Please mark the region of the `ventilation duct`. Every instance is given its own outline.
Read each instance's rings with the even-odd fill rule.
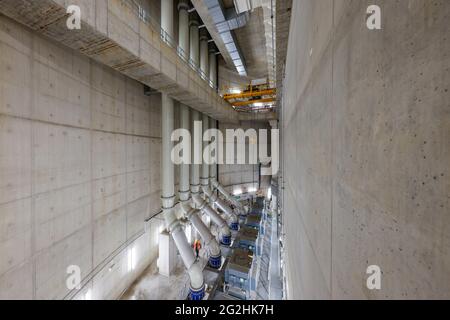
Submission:
[[[262,5],[262,0],[234,0],[235,10],[238,14],[246,12],[251,11],[253,11],[255,8],[263,6]]]
[[[249,13],[245,12],[240,14],[237,13],[235,8],[224,10],[223,6],[220,0],[206,0],[205,5],[207,6],[209,15],[211,16],[212,20],[215,25],[222,40],[223,41],[236,69],[241,76],[247,76],[243,55],[237,44],[237,42],[232,30],[245,26],[249,19]]]

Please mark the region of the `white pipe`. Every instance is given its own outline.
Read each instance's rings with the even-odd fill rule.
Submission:
[[[192,208],[189,203],[190,198],[189,185],[189,164],[180,164],[180,187],[179,196],[181,203],[182,210],[193,226],[198,231],[209,254],[209,263],[211,267],[219,268],[221,264],[221,252],[219,244],[198,215],[199,211]],[[189,109],[186,105],[180,104],[180,125],[181,129],[189,130],[190,124],[189,113]]]
[[[173,9],[173,0],[161,0],[161,27],[169,36],[173,37],[174,32],[173,16],[174,18]]]
[[[185,55],[186,58],[189,58],[190,53],[189,52],[189,15],[188,11],[189,7],[187,0],[180,0],[178,5],[179,15],[179,40],[178,42],[180,47]]]
[[[240,215],[245,215],[246,213],[244,208],[241,203],[234,198],[217,180],[214,180],[213,183],[213,187],[219,191],[225,198],[228,202],[232,203],[237,209],[238,210]]]
[[[214,195],[209,186],[210,179],[209,174],[210,163],[212,162],[211,155],[207,154],[205,160],[202,165],[202,173],[201,180],[202,190],[206,197],[210,199],[211,203],[213,203],[223,211],[227,217],[230,227],[234,230],[238,230],[239,226],[238,221],[238,217],[228,205],[221,199]],[[203,133],[205,133],[209,128],[210,121],[208,116],[205,114],[203,114]],[[208,141],[203,141],[203,149],[208,145]]]
[[[199,300],[203,298],[204,294],[204,285],[202,269],[196,259],[180,223],[176,217],[174,207],[175,194],[174,193],[174,164],[171,158],[171,153],[173,145],[171,139],[171,135],[174,129],[174,101],[164,93],[162,95],[162,207],[166,226],[173,238],[190,277],[190,293],[191,299]]]
[[[208,47],[208,38],[205,29],[202,29],[202,32],[200,38],[200,68],[203,73],[204,73],[204,78],[209,77],[209,64],[208,60],[209,56]]]
[[[189,164],[182,163],[180,166],[179,190],[179,197],[181,202],[188,201],[190,197],[190,190],[189,173],[190,167],[189,169]],[[181,103],[180,106],[180,128],[183,129],[189,130],[189,124],[190,126],[189,117],[189,108]]]
[[[221,264],[221,250],[219,245],[217,241],[208,228],[204,223],[200,217],[199,214],[200,211],[191,207],[189,203],[186,202],[181,205],[186,216],[194,227],[199,233],[203,241],[205,247],[209,255],[209,265],[214,268],[220,268]]]
[[[213,87],[216,87],[217,83],[217,59],[216,52],[214,48],[211,48],[209,52],[209,78],[212,83]]]
[[[199,22],[195,19],[191,19],[189,23],[190,29],[190,58],[195,66],[198,67],[199,65],[199,28],[198,30]]]
[[[244,208],[240,202],[239,202],[227,192],[225,188],[222,187],[218,181],[217,172],[217,168],[216,164],[212,164],[210,167],[210,183],[214,194],[216,189],[231,203],[236,207],[239,212],[240,215],[245,215],[246,213]],[[217,123],[214,119],[210,119],[209,126],[209,127],[213,129],[217,129]],[[218,141],[214,141],[214,144],[215,150],[218,150]]]
[[[219,228],[220,237],[222,244],[229,245],[231,241],[231,233],[229,228],[225,220],[221,218],[219,214],[207,204],[207,202],[202,199],[200,195],[200,185],[199,170],[200,165],[193,161],[191,167],[191,193],[193,201],[193,205],[198,209],[209,216],[214,224],[216,224]],[[197,153],[197,158],[202,152],[202,132],[199,134],[192,134],[192,144],[191,146],[194,151],[192,154],[192,158],[195,159],[195,153]],[[196,121],[200,121],[200,112],[191,109],[192,121],[192,126],[194,129],[194,124]]]
[[[216,180],[217,172],[217,161],[214,162],[214,164],[211,160],[210,171],[209,169],[210,186],[214,193],[214,190],[213,181]],[[209,128],[213,129],[217,129],[216,126],[216,120],[210,118],[210,121]],[[218,141],[214,141],[213,144],[214,148],[218,153],[218,147],[217,149],[218,143]],[[216,153],[216,159],[218,158]]]
[[[219,234],[221,241],[221,243],[225,245],[229,245],[231,241],[231,233],[229,228],[226,222],[214,209],[210,207],[206,201],[201,198],[200,194],[196,194],[192,196],[195,204],[197,208],[205,214],[206,214],[210,217],[212,222],[219,228]]]

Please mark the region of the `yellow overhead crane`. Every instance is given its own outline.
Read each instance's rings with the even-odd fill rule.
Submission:
[[[237,92],[231,93],[225,93],[223,98],[235,107],[249,106],[256,103],[261,104],[267,104],[276,101],[276,88],[271,88],[269,84],[265,83],[266,84],[254,85],[250,84],[245,87],[241,90],[237,90]]]
[[[258,103],[268,103],[276,101],[274,97],[271,98],[257,99],[253,100],[249,100],[234,102],[232,104],[234,107],[247,106],[251,104]]]
[[[276,91],[275,87],[270,89],[256,90],[245,91],[240,93],[230,93],[224,94],[224,99],[227,100],[233,100],[246,98],[250,98],[260,96],[264,96],[269,95],[271,96],[276,95]]]

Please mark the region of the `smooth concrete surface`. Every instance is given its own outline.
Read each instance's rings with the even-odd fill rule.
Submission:
[[[0,260],[0,299],[64,299],[69,293],[66,283],[68,265],[77,265],[82,269],[83,289],[90,290],[87,296],[93,298],[114,298],[138,275],[139,269],[156,258],[158,248],[156,236],[159,232],[160,222],[152,222],[144,229],[144,220],[160,212],[161,101],[159,96],[145,97],[142,85],[105,66],[60,45],[45,39],[6,17],[0,15]]]
[[[189,293],[190,280],[182,261],[181,256],[177,255],[176,254],[174,271],[168,276],[161,275],[158,271],[158,262],[156,261],[147,268],[123,294],[120,298],[122,300],[186,300]],[[205,283],[207,286],[207,292],[205,297],[209,295],[209,292],[216,282],[218,274],[205,268],[208,262],[207,253],[205,249],[201,249],[199,256],[199,261],[202,266]]]
[[[237,188],[241,187],[248,188],[258,187],[259,179],[259,164],[249,164],[248,151],[249,153],[249,143],[255,144],[259,141],[251,141],[247,137],[245,141],[246,159],[246,164],[238,164],[237,157],[237,149],[240,145],[236,139],[234,155],[234,164],[226,164],[227,158],[227,148],[231,148],[233,144],[226,141],[226,130],[228,129],[232,130],[241,129],[245,131],[249,129],[255,129],[258,135],[260,129],[268,129],[268,125],[263,122],[241,121],[239,125],[225,122],[220,122],[218,128],[222,133],[224,141],[223,156],[222,157],[224,164],[219,166],[218,180],[224,187]],[[270,151],[270,146],[268,148]]]
[[[237,112],[210,87],[208,82],[201,78],[199,74],[188,66],[177,53],[174,43],[168,44],[161,39],[161,28],[156,20],[145,22],[139,18],[139,8],[130,0],[120,0],[72,1],[81,8],[82,20],[81,30],[69,30],[66,25],[67,18],[66,11],[66,0],[43,0],[39,1],[13,0],[0,1],[0,12],[31,28],[31,29],[81,53],[124,74],[168,95],[187,105],[216,119],[237,122],[239,116]],[[173,39],[177,39],[176,33]]]
[[[280,246],[279,236],[277,230],[277,226],[278,222],[276,213],[272,211],[272,217],[267,218],[272,220],[271,221],[270,225],[267,227],[266,234],[269,234],[269,227],[271,236],[270,245],[269,277],[269,300],[281,300],[283,296],[283,288],[281,276],[280,251],[279,244]]]
[[[165,276],[159,273],[159,269],[156,262],[152,263],[119,299],[123,300],[178,300],[182,299],[182,293],[186,291],[189,287],[189,277],[187,274],[181,258],[177,257],[176,261],[176,265],[173,272],[169,276]]]
[[[369,30],[366,26],[366,10],[374,1],[326,0],[299,0],[293,2],[286,71],[283,87],[282,126],[284,171],[283,218],[285,240],[288,299],[313,299],[450,298],[450,138],[450,54],[450,2],[445,0],[375,1],[382,9],[382,30]],[[369,290],[366,285],[368,265],[378,265],[382,270],[381,290]]]

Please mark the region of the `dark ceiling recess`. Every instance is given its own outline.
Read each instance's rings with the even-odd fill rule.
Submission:
[[[158,91],[146,85],[144,85],[144,95],[149,96],[153,95],[158,93]]]

